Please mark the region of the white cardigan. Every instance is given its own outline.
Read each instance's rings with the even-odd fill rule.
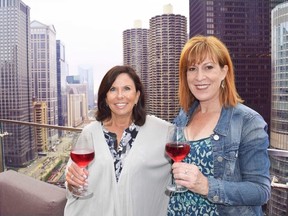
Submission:
[[[118,183],[116,181],[113,160],[104,136],[100,122],[93,122],[84,128],[82,133],[83,135],[93,133],[93,139],[95,151],[95,158],[89,167],[89,175],[88,180],[89,186],[93,191],[93,196],[85,199],[76,198],[72,197],[71,193],[67,189],[67,202],[64,214],[66,216],[147,216],[167,216],[167,207],[169,199],[169,195],[165,189],[171,180],[171,165],[165,153],[165,143],[167,127],[171,124],[154,116],[147,115],[145,126],[141,126],[131,149],[126,158]]]

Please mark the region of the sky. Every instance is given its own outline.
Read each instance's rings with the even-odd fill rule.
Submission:
[[[30,21],[36,20],[46,25],[53,25],[56,30],[56,39],[60,40],[64,43],[66,51],[66,60],[69,66],[69,75],[77,74],[78,66],[93,67],[94,76],[95,90],[97,90],[100,82],[105,73],[111,68],[116,65],[123,64],[122,32],[128,29],[133,29],[135,20],[142,20],[142,28],[149,28],[149,19],[157,15],[162,15],[164,5],[171,4],[173,7],[173,13],[186,16],[188,22],[189,6],[189,0],[102,0],[104,1],[90,0],[22,0],[27,5],[30,7]]]

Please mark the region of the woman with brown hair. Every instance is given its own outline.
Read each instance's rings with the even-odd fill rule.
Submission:
[[[70,160],[68,163],[66,175],[67,185],[67,203],[65,209],[65,215],[70,216],[88,215],[107,216],[142,216],[155,215],[159,216],[167,214],[167,208],[169,199],[169,195],[165,193],[165,185],[168,184],[171,177],[171,165],[165,154],[165,141],[169,123],[154,116],[146,115],[144,90],[139,78],[134,70],[128,66],[115,66],[109,70],[102,80],[98,92],[98,110],[96,114],[96,121],[91,123],[83,129],[81,136],[93,137],[95,153],[95,158],[88,168],[83,170]],[[78,198],[73,196],[70,191],[70,186],[79,187],[84,187],[88,184],[89,188],[93,191],[93,196],[85,198]]]

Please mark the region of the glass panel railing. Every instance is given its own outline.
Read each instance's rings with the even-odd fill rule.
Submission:
[[[3,166],[3,169],[12,169],[16,171],[48,183],[56,185],[60,187],[64,187],[65,178],[64,174],[67,161],[69,158],[71,144],[76,141],[84,125],[82,125],[78,128],[66,127],[49,125],[0,119],[0,167]],[[271,197],[267,205],[264,206],[265,215],[270,216],[287,215],[288,211],[288,150],[269,149],[269,154],[271,165],[270,171],[271,177]],[[31,153],[25,147],[19,145],[18,143],[14,144],[13,142],[17,142],[18,133],[29,130],[22,129],[24,127],[28,127],[34,137],[28,147],[30,146],[35,148],[35,157],[31,156],[27,152]],[[25,158],[28,162],[21,160],[16,161],[20,163],[23,161],[22,165],[18,167],[13,164],[13,154],[18,152],[26,152]],[[49,137],[50,130],[54,130],[54,138]],[[4,155],[4,150],[9,152]],[[30,157],[34,159],[28,160]],[[46,130],[40,130],[44,128]]]
[[[267,208],[267,215],[272,216],[287,215],[288,213],[288,150],[270,149],[268,150],[271,164],[270,168],[271,182],[271,196],[268,203]]]
[[[57,185],[60,187],[64,187],[65,182],[65,178],[64,174],[65,170],[65,166],[69,158],[72,143],[76,141],[84,125],[82,125],[78,128],[66,127],[41,124],[19,121],[0,119],[0,165],[2,171],[11,169],[23,174],[48,183]],[[24,142],[19,142],[17,137],[22,135],[17,134],[23,131],[31,131],[32,137],[28,145]],[[21,156],[19,157],[13,156],[18,152],[25,157]],[[49,137],[49,134],[53,134],[53,138]],[[24,128],[22,127],[27,127],[30,129]]]

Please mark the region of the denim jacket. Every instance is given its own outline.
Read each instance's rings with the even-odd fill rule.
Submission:
[[[269,140],[267,132],[267,125],[263,118],[257,112],[242,104],[238,104],[237,106],[233,107],[222,108],[221,114],[217,124],[211,137],[211,141],[213,148],[214,176],[208,178],[209,186],[209,190],[207,198],[212,202],[216,204],[220,216],[232,215],[243,216],[259,216],[263,215],[262,210],[262,205],[266,203],[270,197],[270,176],[269,172],[270,164],[267,149],[269,145]],[[175,125],[186,126],[193,112],[200,102],[195,101],[187,114],[182,109],[174,120]]]

